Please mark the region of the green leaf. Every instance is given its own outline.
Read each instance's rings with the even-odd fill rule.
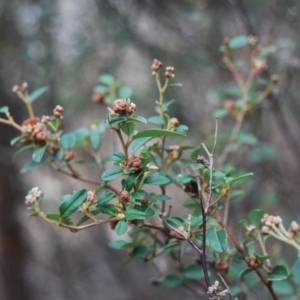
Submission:
[[[70,150],[76,145],[76,134],[72,133],[68,133],[61,136],[60,141],[60,146],[64,149],[69,151]]]
[[[45,213],[46,217],[49,219],[59,221],[61,220],[61,216],[57,214],[49,213]]]
[[[228,111],[224,109],[218,109],[213,112],[214,117],[221,118],[227,115],[228,115]]]
[[[199,264],[190,264],[183,272],[183,276],[188,279],[202,279],[204,278],[204,274],[203,269]]]
[[[171,248],[177,245],[178,245],[178,241],[176,240],[174,241],[172,241],[165,245],[165,249]]]
[[[252,272],[253,272],[253,270],[249,268],[248,268],[244,270],[239,274],[239,277],[242,282],[246,276]]]
[[[203,217],[201,216],[193,216],[193,218],[191,222],[191,228],[193,229],[199,227],[203,222]]]
[[[129,115],[128,120],[137,122],[145,124],[147,124],[147,120],[143,117],[139,116],[130,116]]]
[[[231,186],[232,185],[236,182],[247,177],[252,176],[253,176],[253,173],[251,172],[249,173],[247,173],[237,177],[229,179],[227,182],[227,184]]]
[[[153,116],[149,118],[148,117],[148,122],[159,125],[165,125],[165,123],[164,119],[158,116]]]
[[[167,177],[160,175],[149,175],[143,180],[143,184],[160,185],[166,185],[171,183],[172,181]]]
[[[298,256],[293,266],[293,270],[292,268],[294,281],[299,287],[300,285],[300,253],[299,251]]]
[[[124,212],[126,219],[127,220],[128,220],[145,219],[147,216],[145,212],[139,211],[135,209],[131,208],[132,209],[129,209]]]
[[[15,152],[14,155],[15,156],[16,156],[29,150],[33,148],[34,148],[34,144],[33,143],[22,147]]]
[[[127,241],[123,240],[113,240],[115,241],[110,241],[108,244],[109,247],[113,249],[118,249],[118,250],[122,249],[123,246],[128,243]]]
[[[0,113],[2,113],[6,114],[9,110],[8,106],[4,106],[0,108]]]
[[[139,132],[135,135],[133,136],[133,140],[140,138],[149,137],[153,138],[156,137],[171,136],[175,136],[186,137],[186,135],[180,132],[176,132],[168,130],[162,129],[152,128],[154,129],[147,129]]]
[[[24,138],[23,135],[21,135],[16,137],[10,141],[11,146],[14,146],[15,145]]]
[[[244,132],[240,132],[238,135],[237,140],[238,142],[250,145],[256,145],[258,144],[258,140],[257,137],[256,137],[252,134]]]
[[[277,48],[275,46],[271,45],[272,46],[267,46],[263,48],[260,52],[258,56],[258,58],[263,58],[271,54],[274,54],[277,50]]]
[[[135,128],[135,123],[133,122],[125,122],[127,123],[122,123],[120,127],[121,127],[122,132],[126,133],[125,134],[129,136],[134,132]]]
[[[279,281],[287,279],[289,277],[289,273],[286,267],[287,266],[282,265],[278,265],[274,267],[271,273],[268,277],[268,280],[271,281]]]
[[[175,87],[173,86],[178,87],[182,87],[182,84],[180,83],[174,83],[172,84],[168,84],[168,87]]]
[[[103,179],[101,180],[110,181],[116,179],[122,176],[123,174],[123,170],[121,168],[115,167],[116,168],[112,168],[105,171],[104,172],[101,177]]]
[[[141,200],[145,197],[146,193],[145,191],[141,190],[134,192],[131,194],[132,198],[139,200]]]
[[[236,49],[246,46],[248,43],[248,37],[246,36],[239,36],[235,37],[230,40],[229,47],[231,49]]]
[[[289,281],[285,280],[286,281],[274,282],[273,282],[272,286],[274,290],[274,292],[278,295],[286,296],[290,296],[294,295],[295,291],[293,286]],[[287,299],[291,299],[293,298],[289,298]]]
[[[129,87],[125,86],[121,86],[118,92],[118,94],[119,98],[123,99],[132,97],[133,94],[133,90]]]
[[[65,195],[62,197],[62,201],[59,207],[61,218],[66,218],[68,217],[78,209],[84,202],[87,198],[87,190],[85,189],[75,190],[71,195]]]
[[[47,91],[48,91],[49,87],[47,86],[43,87],[42,87],[34,91],[29,95],[30,101],[32,103],[36,100]]]
[[[250,220],[253,225],[258,226],[261,224],[261,220],[263,217],[265,213],[265,211],[264,210],[256,209],[255,209],[250,212],[249,212],[248,216]]]
[[[216,229],[215,228],[211,228],[207,230],[207,241],[210,247],[214,249],[216,251],[220,253],[223,253],[226,249],[228,244],[228,240],[227,233],[225,229],[223,229],[216,231]]]
[[[175,274],[170,274],[172,275],[167,275],[164,280],[163,283],[164,286],[170,288],[174,288],[179,286],[183,283],[183,279],[182,276]]]
[[[124,116],[114,116],[116,117],[109,118],[108,121],[109,125],[112,125],[110,126],[121,123],[127,120],[128,119]]]
[[[130,255],[130,257],[133,261],[134,260],[144,257],[147,254],[148,250],[149,249],[145,246],[142,245],[140,246],[135,247]]]
[[[36,162],[32,161],[31,161],[27,163],[22,167],[22,169],[20,171],[21,173],[25,173],[30,170],[40,165],[41,163]]]
[[[83,215],[79,220],[76,225],[77,226],[79,226],[88,220],[90,220],[90,218],[85,215]],[[102,209],[100,208],[98,208],[92,211],[90,211],[91,214],[95,216],[96,215],[102,212]]]
[[[98,209],[99,207],[100,211],[111,216],[116,216],[118,212],[118,211],[115,207],[114,205],[106,203],[100,205],[98,205]]]
[[[35,162],[40,163],[48,146],[47,144],[43,146],[39,148],[35,149],[32,155],[32,160]]]
[[[106,203],[112,199],[112,198],[116,197],[115,193],[111,191],[105,191],[99,198],[97,202],[98,204],[102,204]]]
[[[92,131],[90,135],[90,140],[92,148],[94,151],[98,151],[100,147],[104,137],[104,132],[99,130],[94,130],[96,131]]]
[[[113,76],[109,74],[101,74],[103,75],[99,76],[99,78],[98,78],[101,83],[108,85],[112,85],[115,81],[115,80]]]
[[[111,157],[112,161],[117,162],[123,162],[125,160],[125,156],[122,152],[118,151],[114,153],[113,154]]]
[[[171,197],[167,195],[157,195],[155,198],[156,201],[166,201],[171,199]]]
[[[96,93],[105,94],[109,92],[109,88],[106,86],[101,85],[94,87],[93,91]]]
[[[150,140],[153,138],[149,137],[145,137],[147,138],[142,138],[136,139],[133,141],[131,143],[128,150],[129,150],[130,153],[134,153],[142,146]]]
[[[118,222],[115,228],[115,231],[117,235],[123,235],[125,232],[126,234],[126,232],[128,228],[127,222],[123,220],[122,220],[118,221]]]

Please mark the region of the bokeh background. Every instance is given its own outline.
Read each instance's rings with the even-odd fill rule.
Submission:
[[[259,207],[283,216],[287,221],[300,218],[299,208],[300,141],[299,135],[300,121],[299,83],[300,77],[300,2],[296,0],[243,1],[239,0],[83,0],[0,0],[0,106],[7,105],[15,119],[21,123],[26,117],[26,113],[18,99],[11,91],[13,85],[27,81],[31,90],[45,85],[51,87],[41,100],[36,102],[35,109],[38,115],[49,114],[57,103],[65,107],[64,128],[70,130],[89,125],[92,120],[104,118],[107,108],[93,105],[90,99],[99,74],[112,73],[120,82],[134,89],[133,101],[139,105],[140,115],[150,116],[157,94],[150,68],[153,57],[175,67],[176,81],[182,83],[183,87],[171,89],[167,97],[178,100],[171,113],[190,128],[190,145],[198,145],[204,141],[211,140],[214,127],[213,111],[223,105],[218,91],[234,82],[223,63],[219,47],[224,37],[232,37],[240,35],[256,35],[263,46],[274,45],[277,50],[268,60],[270,74],[276,73],[280,75],[279,95],[251,117],[248,128],[257,135],[261,142],[255,149],[248,147],[246,154],[230,157],[231,161],[256,174],[243,198],[235,203],[234,215],[242,219],[252,208]],[[149,263],[138,261],[128,265],[123,272],[120,267],[127,255],[108,248],[106,243],[113,237],[108,228],[100,227],[75,234],[51,226],[33,218],[28,218],[23,197],[31,187],[38,186],[46,192],[48,209],[57,207],[60,197],[83,185],[43,167],[37,170],[21,175],[18,168],[27,161],[20,157],[14,157],[9,142],[18,133],[13,129],[1,124],[0,129],[0,299],[17,300],[119,299],[123,300],[167,298],[178,299],[195,299],[188,291],[179,289],[173,290],[151,285],[151,280],[160,276]],[[229,118],[220,119],[222,134],[229,134],[232,123]],[[114,139],[109,136],[106,146],[108,153],[117,150]],[[248,299],[259,299],[259,291],[253,291]],[[290,250],[285,260],[294,259],[296,254]],[[249,52],[241,52],[240,58],[246,59]]]

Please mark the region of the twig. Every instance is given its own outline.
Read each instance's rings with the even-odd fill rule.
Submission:
[[[217,272],[217,275],[220,279],[227,290],[229,295],[232,300],[234,299],[231,292],[229,287],[225,280],[221,274],[222,273]]]

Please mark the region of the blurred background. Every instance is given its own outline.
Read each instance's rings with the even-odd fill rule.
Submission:
[[[189,126],[190,145],[198,145],[204,141],[211,140],[214,127],[213,110],[222,107],[223,97],[219,92],[235,83],[222,62],[222,55],[219,49],[224,37],[232,37],[240,35],[256,35],[263,46],[274,45],[276,50],[268,60],[270,74],[277,73],[280,77],[279,94],[251,117],[247,128],[259,138],[260,143],[254,146],[248,145],[246,154],[230,157],[232,162],[254,173],[254,178],[243,199],[235,203],[235,215],[241,220],[253,207],[265,208],[269,213],[280,214],[287,221],[300,219],[299,183],[300,157],[299,117],[300,109],[299,95],[300,65],[300,2],[296,0],[243,1],[239,0],[89,0],[85,1],[73,0],[0,0],[0,107],[6,104],[17,122],[21,123],[27,116],[22,104],[11,91],[14,85],[27,81],[31,90],[48,85],[50,90],[34,105],[37,115],[50,114],[55,105],[60,104],[65,108],[64,129],[69,130],[88,126],[92,120],[104,118],[107,112],[105,106],[94,106],[90,99],[99,74],[112,73],[120,82],[134,89],[132,100],[138,105],[140,115],[151,116],[157,93],[150,68],[152,60],[156,58],[175,67],[176,81],[182,83],[183,87],[170,89],[166,98],[178,100],[172,110],[172,115]],[[113,237],[107,227],[99,227],[75,234],[53,227],[34,218],[28,218],[24,198],[30,188],[36,186],[45,191],[49,210],[57,208],[61,196],[84,185],[43,167],[21,175],[19,169],[27,160],[19,156],[15,158],[9,143],[18,133],[8,126],[0,125],[0,299],[11,300],[31,300],[106,299],[123,300],[169,298],[176,299],[194,299],[188,291],[180,289],[170,290],[164,287],[151,285],[150,280],[159,276],[149,263],[139,261],[129,264],[123,272],[120,267],[127,255],[108,248],[106,243]],[[229,133],[233,122],[227,117],[220,120],[221,138]],[[106,151],[115,151],[115,143],[109,136]],[[242,50],[240,59],[247,59],[249,53]],[[285,260],[294,259],[297,253],[291,252]],[[254,290],[248,299],[259,299]]]

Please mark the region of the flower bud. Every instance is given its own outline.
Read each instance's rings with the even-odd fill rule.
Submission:
[[[216,263],[215,268],[217,272],[223,272],[228,270],[229,269],[229,265],[227,261],[219,261],[217,262]]]
[[[128,191],[124,190],[119,193],[119,197],[122,201],[127,203],[128,202],[130,201],[130,193]]]
[[[134,156],[136,155],[131,155],[126,163],[125,168],[129,170],[128,171],[129,173],[138,171],[138,170],[142,169],[143,165],[139,157]]]
[[[127,101],[124,99],[118,99],[113,102],[113,112],[119,114],[123,115],[127,115],[129,109],[129,105]]]
[[[156,72],[163,66],[162,62],[156,59],[154,59],[152,64],[151,69],[152,71]]]
[[[223,107],[226,111],[230,112],[234,110],[235,110],[236,106],[235,101],[231,100],[226,100],[225,102],[224,100]]]
[[[94,92],[91,98],[93,103],[96,104],[100,104],[104,102],[105,98],[105,94],[95,92],[95,94]]]
[[[275,85],[278,84],[279,80],[279,76],[275,74],[271,76],[271,83]]]
[[[66,161],[70,161],[70,160],[74,159],[75,155],[76,154],[72,151],[67,151],[64,156],[64,158]]]
[[[64,110],[62,106],[58,105],[54,108],[53,113],[53,115],[57,118],[62,118],[62,115]]]
[[[113,221],[112,221],[108,224],[110,224],[110,228],[113,230],[115,230],[115,228],[117,225],[119,221],[117,220]]]
[[[45,124],[49,123],[50,121],[50,117],[49,116],[45,116],[45,114],[42,118],[41,122]]]
[[[230,38],[229,37],[225,37],[223,40],[222,44],[224,45],[222,46],[228,47],[230,42]]]
[[[44,131],[40,131],[36,133],[34,137],[34,140],[37,142],[42,143],[46,142],[47,136],[46,132]]]

